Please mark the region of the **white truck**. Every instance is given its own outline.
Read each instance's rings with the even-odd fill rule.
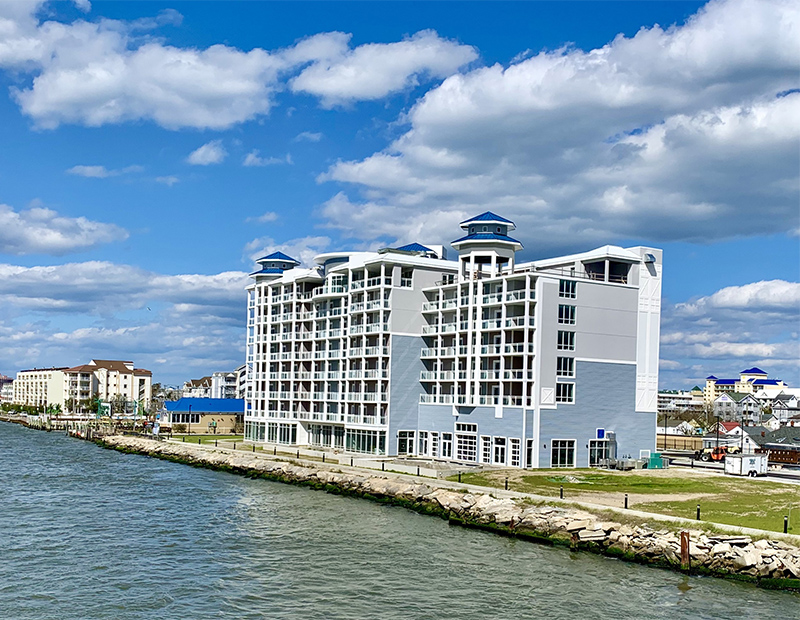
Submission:
[[[731,455],[729,454],[725,456],[725,473],[732,475],[747,476],[754,477],[766,474],[768,469],[768,456],[765,454],[743,454]]]

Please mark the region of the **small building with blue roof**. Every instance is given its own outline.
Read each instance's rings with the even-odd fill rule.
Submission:
[[[164,403],[164,410],[162,420],[162,427],[167,426],[171,427],[172,432],[185,432],[191,434],[231,434],[240,433],[243,422],[245,399],[211,398],[182,398],[176,401],[168,401]]]

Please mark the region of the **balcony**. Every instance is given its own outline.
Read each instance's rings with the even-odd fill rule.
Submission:
[[[352,281],[351,286],[350,285],[351,290],[358,290],[363,289],[365,285],[364,280],[356,280]]]
[[[499,318],[486,320],[481,321],[481,329],[500,329],[502,326],[502,319]]]
[[[438,356],[438,352],[437,348],[423,348],[421,351],[421,357],[425,358],[436,357]]]
[[[482,345],[479,352],[483,355],[499,355],[501,352],[501,345]]]
[[[392,279],[389,277],[373,277],[375,278],[370,278],[366,280],[366,284],[367,288],[369,288],[383,285],[390,286],[392,285]]]
[[[437,372],[433,371],[420,371],[420,381],[435,381],[437,378]]]
[[[510,406],[522,406],[523,402],[523,396],[503,396],[503,404]]]
[[[493,305],[502,303],[502,293],[492,293],[487,295],[483,295],[482,300],[482,305]]]
[[[439,310],[439,303],[440,302],[436,301],[429,302],[423,303],[422,310],[423,313],[428,312],[433,312]]]
[[[372,310],[384,308],[389,308],[390,306],[388,300],[376,300],[372,301],[366,301],[366,310]]]
[[[478,397],[478,403],[481,405],[495,405],[499,404],[500,398],[499,396],[490,396],[482,395]]]
[[[499,380],[501,375],[500,371],[481,371],[479,375],[481,380]]]
[[[444,299],[442,302],[441,306],[443,310],[452,309],[456,308],[458,304],[458,301],[454,298],[450,298],[448,299]]]
[[[345,294],[348,291],[347,286],[341,285],[332,285],[328,286],[324,286],[318,287],[313,290],[313,298],[321,298],[337,296]]]
[[[524,301],[526,298],[526,293],[524,289],[519,289],[521,290],[510,291],[506,293],[505,297],[506,301],[512,302],[517,301]]]

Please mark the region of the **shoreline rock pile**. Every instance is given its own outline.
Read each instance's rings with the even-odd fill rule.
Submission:
[[[681,570],[681,534],[667,529],[654,529],[645,524],[620,523],[576,508],[531,503],[529,498],[495,498],[488,492],[464,492],[447,487],[439,481],[411,482],[398,477],[358,472],[343,472],[334,465],[301,465],[268,457],[176,443],[158,442],[138,437],[112,436],[97,441],[104,447],[289,483],[305,485],[333,492],[397,504],[422,513],[437,515],[458,524],[549,544],[561,544],[637,562]],[[697,530],[689,530],[690,571],[697,573],[734,578],[755,582],[766,587],[800,590],[800,548],[779,540],[764,539],[753,541],[750,536],[709,533]]]

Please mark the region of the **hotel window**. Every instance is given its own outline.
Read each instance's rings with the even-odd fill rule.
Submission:
[[[452,433],[442,433],[441,450],[441,454],[442,458],[452,458]]]
[[[510,465],[513,467],[520,467],[521,463],[520,459],[521,453],[521,444],[520,439],[516,438],[509,439],[510,453]]]
[[[428,431],[419,431],[419,438],[418,455],[427,455],[429,447],[428,438]]]
[[[575,467],[575,450],[576,440],[552,440],[551,453],[551,467],[555,468],[560,467]]]
[[[558,350],[562,350],[575,351],[575,332],[563,331],[558,331],[558,335],[557,346]]]
[[[456,436],[457,454],[456,456],[457,460],[477,462],[477,435],[457,433]]]
[[[576,298],[576,281],[564,280],[559,280],[559,297],[564,298]]]
[[[589,467],[597,467],[600,465],[601,461],[609,458],[609,440],[604,439],[589,440]]]
[[[439,454],[439,432],[432,432],[430,437],[431,441],[431,446],[430,457],[437,457]]]
[[[561,324],[574,325],[576,322],[575,318],[576,312],[576,308],[575,306],[560,304],[558,308],[558,323]]]
[[[398,454],[413,454],[414,440],[415,431],[398,431],[398,446],[397,450]]]
[[[557,383],[556,386],[556,403],[574,403],[574,384],[570,383]]]
[[[489,436],[481,436],[481,463],[491,463],[492,443],[492,438]]]
[[[494,437],[494,446],[493,463],[500,465],[506,465],[506,437]]]
[[[568,357],[557,357],[557,366],[556,375],[560,377],[574,377],[574,358]]]

